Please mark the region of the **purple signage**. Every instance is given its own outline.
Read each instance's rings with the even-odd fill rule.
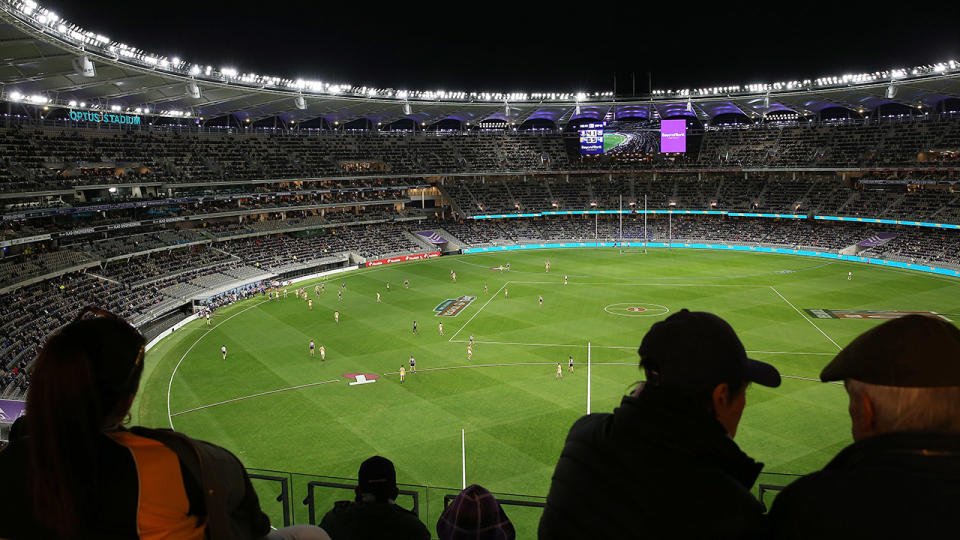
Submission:
[[[661,120],[661,153],[686,153],[686,120],[681,119],[675,120]]]
[[[897,235],[894,233],[878,233],[878,234],[862,241],[857,244],[858,246],[867,248],[878,247],[894,239]]]
[[[12,400],[0,400],[0,423],[13,423],[16,419],[25,414],[25,402]]]
[[[446,243],[449,241],[437,233],[433,231],[423,231],[421,232],[417,232],[417,234],[425,239],[430,242],[437,245]]]

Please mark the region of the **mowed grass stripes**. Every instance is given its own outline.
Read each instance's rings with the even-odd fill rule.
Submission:
[[[328,279],[325,296],[315,297],[312,282],[303,283],[314,303],[312,311],[292,295],[278,302],[257,298],[220,310],[211,330],[198,320],[151,349],[134,420],[142,425],[166,427],[172,422],[177,429],[232,449],[251,467],[355,478],[360,461],[376,453],[394,460],[400,482],[444,486],[460,485],[460,429],[466,431],[467,479],[495,491],[545,495],[569,426],[586,411],[586,344],[592,342],[592,409],[609,412],[640,377],[636,347],[651,324],[682,308],[715,312],[733,324],[753,357],[773,363],[788,377],[779,389],[752,386],[736,441],[771,472],[805,473],[819,468],[851,440],[843,386],[812,381],[837,350],[879,320],[813,319],[805,309],[905,310],[960,314],[960,281],[884,268],[788,256],[687,250],[652,250],[648,253],[620,255],[616,250],[578,249],[461,256],[361,270]],[[467,294],[477,299],[455,317],[434,317],[435,306]],[[379,374],[376,383],[351,386],[345,373]],[[418,371],[401,384],[396,371],[414,355]],[[308,356],[309,339],[326,348],[327,360]],[[472,360],[467,359],[467,341],[472,333],[476,341]],[[567,355],[575,357],[575,374],[566,373]],[[555,380],[556,363],[562,363],[564,379]],[[510,262],[510,273],[490,269]],[[228,359],[221,360],[220,345],[228,346]],[[418,321],[419,335],[412,334],[413,320]],[[550,273],[544,271],[545,259],[553,263]],[[334,322],[333,311],[340,310],[340,324]],[[345,284],[342,302],[335,294]]]

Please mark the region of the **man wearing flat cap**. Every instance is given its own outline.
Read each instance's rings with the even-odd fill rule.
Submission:
[[[881,324],[856,338],[825,367],[820,376],[824,382],[843,380],[848,396],[854,443],[839,452],[824,469],[795,481],[776,497],[770,515],[775,538],[901,538],[960,538],[960,329],[942,318],[910,315]]]
[[[575,539],[745,538],[758,536],[763,530],[762,506],[749,491],[763,466],[745,454],[733,440],[745,405],[746,386],[752,382],[771,387],[780,385],[780,375],[773,366],[747,358],[744,347],[731,326],[715,314],[683,310],[653,325],[643,338],[638,353],[647,381],[626,397],[612,414],[589,414],[573,424],[554,473],[539,531],[540,540]]]

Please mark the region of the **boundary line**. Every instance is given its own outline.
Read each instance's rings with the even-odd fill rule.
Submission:
[[[242,397],[227,400],[206,405],[174,413],[170,416],[176,416],[200,410],[225,404],[276,393],[309,387],[337,382],[341,379],[335,379],[326,381],[311,383],[263,392]]]
[[[561,347],[586,348],[586,345],[570,344],[555,344],[533,343],[509,342],[485,341],[475,340],[474,344],[486,344],[503,345],[526,346]],[[834,352],[809,352],[801,351],[797,352],[791,351],[770,351],[748,350],[747,354],[772,354],[795,355],[836,356]],[[636,350],[638,346],[619,346],[591,345],[595,348],[618,349]],[[455,343],[469,343],[468,340],[449,341]]]
[[[771,285],[769,288],[782,299],[799,314],[810,324],[816,329],[839,350],[842,350],[842,347],[838,344],[829,336],[812,321],[800,310],[780,293]]]
[[[497,297],[500,291],[501,292],[511,281],[506,281],[487,301],[487,302],[482,305],[478,311],[473,314],[450,338],[447,343],[452,342],[455,337],[482,311],[483,311],[492,300]]]
[[[271,301],[268,299],[250,306],[231,315],[216,325],[212,327],[202,334],[185,352],[177,363],[171,375],[168,383],[167,398],[167,404],[168,418],[171,429],[175,429],[173,424],[171,410],[171,396],[172,382],[179,367],[184,360],[187,354],[207,335],[212,331],[236,316],[258,306]]]

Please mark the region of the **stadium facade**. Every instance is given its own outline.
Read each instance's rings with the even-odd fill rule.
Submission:
[[[27,386],[26,370],[42,337],[68,319],[74,310],[96,298],[156,336],[202,306],[217,305],[277,282],[341,268],[463,251],[564,245],[661,245],[715,249],[761,249],[897,266],[948,275],[960,273],[960,193],[956,188],[960,146],[960,64],[953,61],[909,68],[765,84],[657,91],[643,97],[581,92],[491,93],[389,89],[243,73],[227,67],[202,66],[140,50],[78,27],[31,1],[0,1],[0,42],[9,60],[0,70],[5,111],[0,142],[2,219],[0,291],[8,335],[0,365],[4,397],[21,397]],[[577,125],[601,121],[619,138],[606,154],[584,157],[577,148]],[[688,128],[687,153],[661,153],[656,134],[662,119],[684,119]],[[44,311],[51,296],[56,309]]]

